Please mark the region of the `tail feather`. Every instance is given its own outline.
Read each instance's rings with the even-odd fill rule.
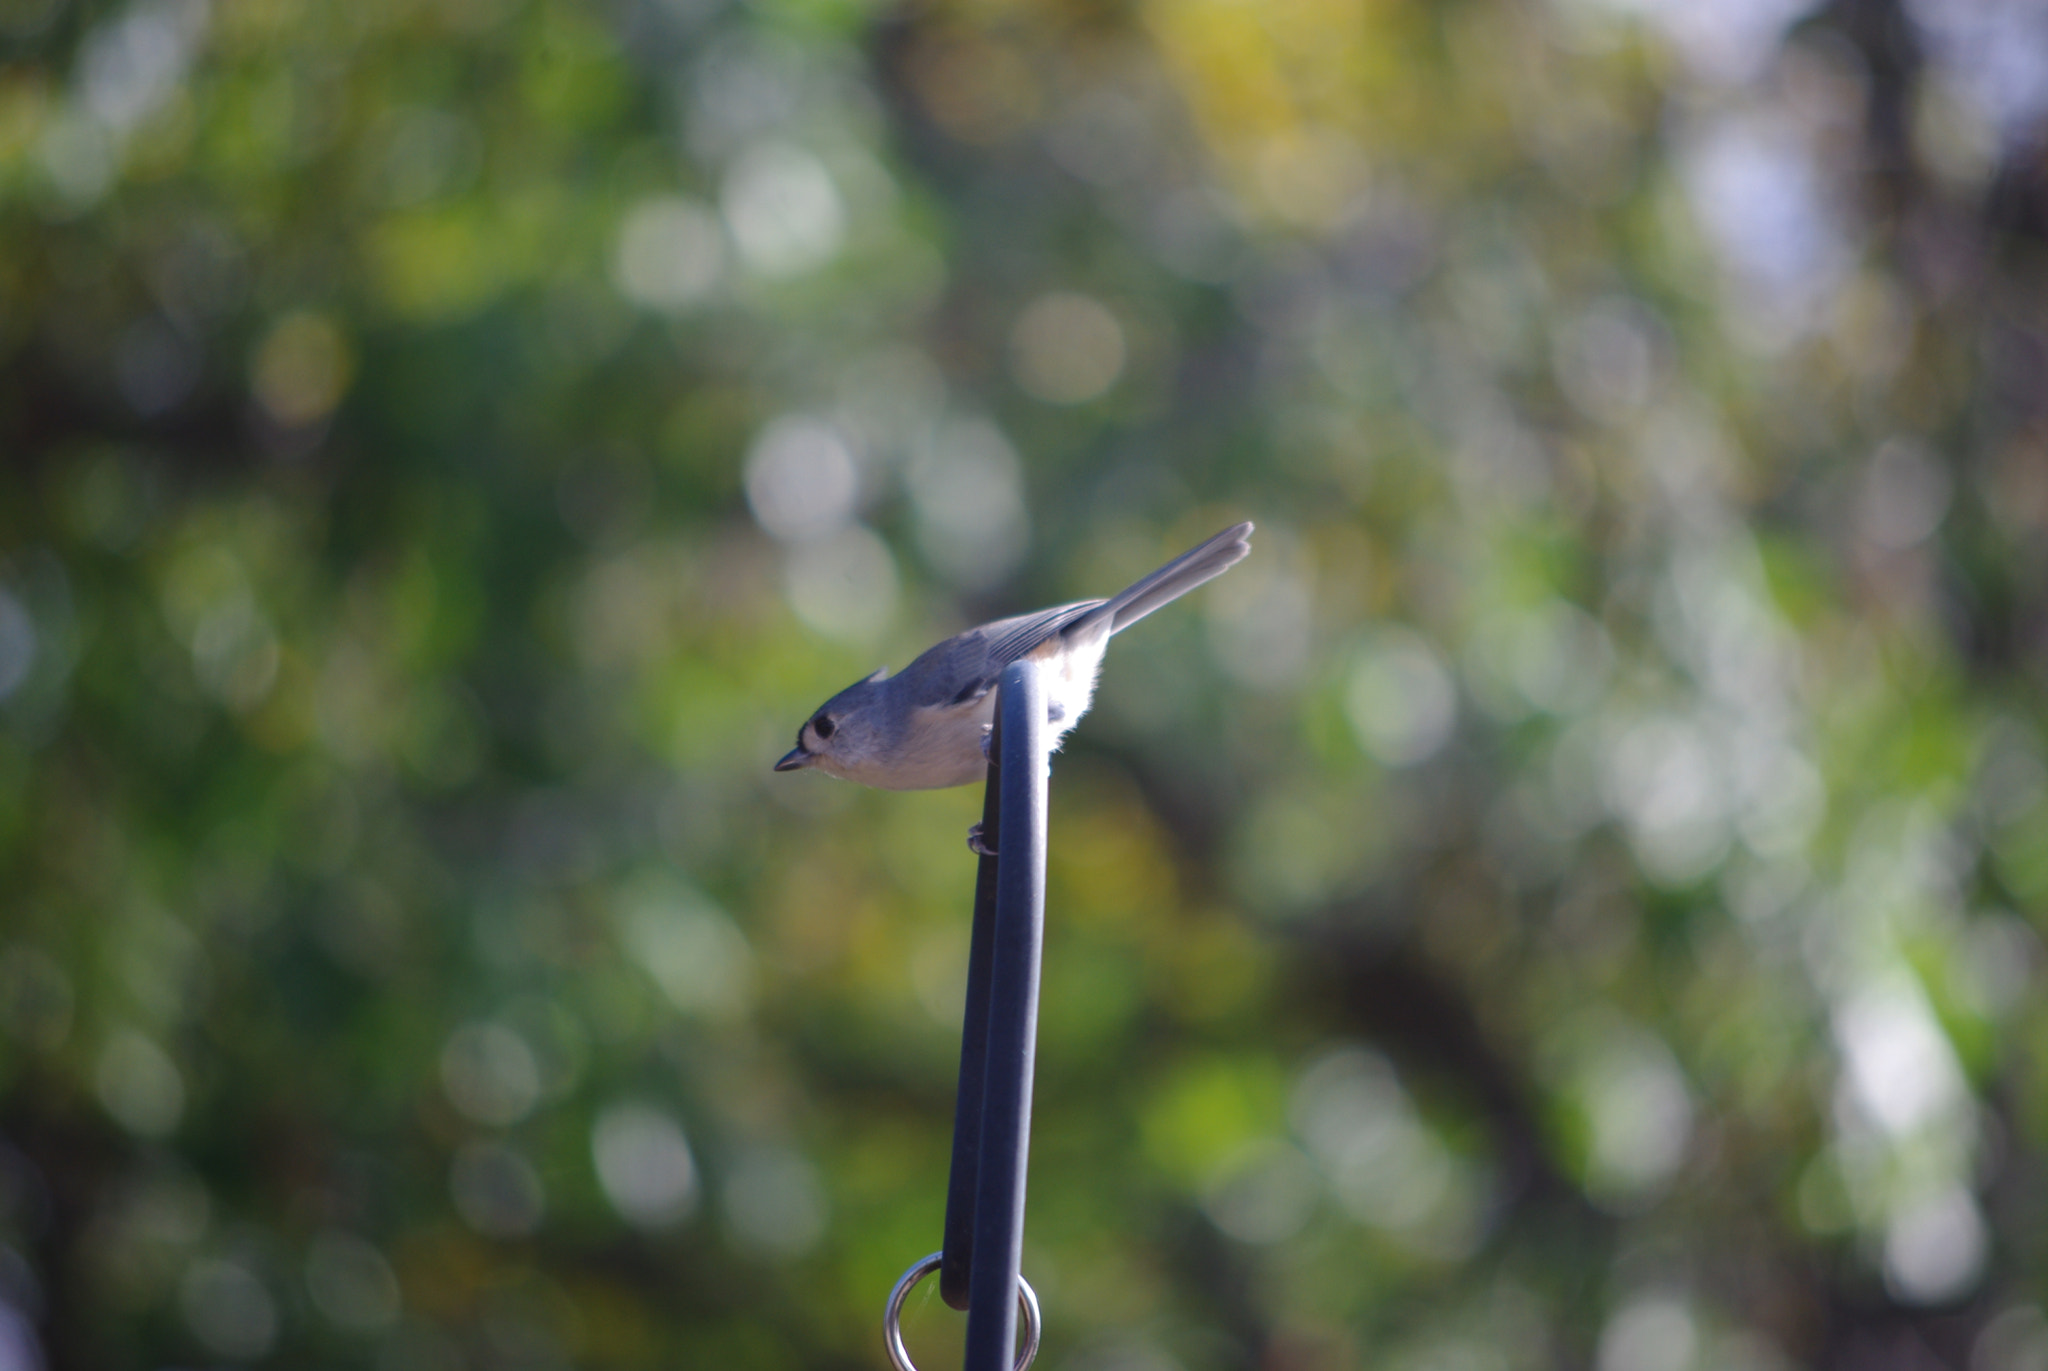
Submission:
[[[1220,533],[1138,581],[1075,621],[1065,632],[1071,636],[1085,633],[1106,622],[1109,634],[1119,632],[1177,598],[1227,570],[1248,554],[1252,522],[1243,522]]]

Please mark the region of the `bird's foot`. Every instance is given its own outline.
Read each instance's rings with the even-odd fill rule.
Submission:
[[[997,850],[984,841],[983,825],[977,821],[968,831],[967,844],[970,850],[979,856],[993,858],[998,856]]]

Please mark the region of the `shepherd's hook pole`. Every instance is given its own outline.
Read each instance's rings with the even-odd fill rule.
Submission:
[[[978,862],[967,971],[954,1130],[939,1279],[941,1297],[949,1307],[963,1312],[969,1308],[981,1129],[987,1071],[991,972],[995,937],[1001,824],[1003,729],[999,697],[991,738],[981,829],[984,851]]]
[[[990,749],[999,762],[991,779],[1001,831],[983,838],[997,849],[994,912],[989,940],[985,1051],[982,1055],[980,1122],[974,1143],[973,1210],[967,1265],[968,1321],[964,1371],[1012,1371],[1016,1336],[1045,887],[1047,783],[1046,702],[1039,664],[1027,660],[1010,664],[1001,676],[998,731]],[[949,1211],[947,1264],[957,1227]],[[970,949],[970,978],[976,966]]]

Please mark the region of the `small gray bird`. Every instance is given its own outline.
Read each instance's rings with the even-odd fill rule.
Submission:
[[[930,789],[969,784],[986,776],[986,738],[993,719],[995,686],[1007,664],[1030,656],[1052,668],[1044,673],[1053,748],[1088,709],[1108,638],[1231,567],[1248,554],[1253,524],[1245,521],[1222,532],[1108,599],[1076,602],[975,627],[934,645],[894,677],[884,668],[826,700],[799,729],[796,746],[774,765],[777,772],[814,767],[834,776],[885,789]]]

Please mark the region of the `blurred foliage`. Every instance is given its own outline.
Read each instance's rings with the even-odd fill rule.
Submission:
[[[0,1367],[879,1367],[882,1297],[939,1235],[977,795],[877,793],[767,769],[808,707],[975,618],[1107,591],[1237,517],[1260,521],[1250,561],[1117,643],[1094,711],[1055,768],[1050,915],[1026,1267],[1048,1311],[1043,1365],[1088,1370],[1599,1367],[1603,1371],[2044,1365],[2048,774],[2042,754],[2048,560],[2047,26],[1994,0],[1537,0],[860,4],[845,0],[0,0]],[[909,1334],[928,1367],[955,1356],[960,1321],[920,1294]]]

